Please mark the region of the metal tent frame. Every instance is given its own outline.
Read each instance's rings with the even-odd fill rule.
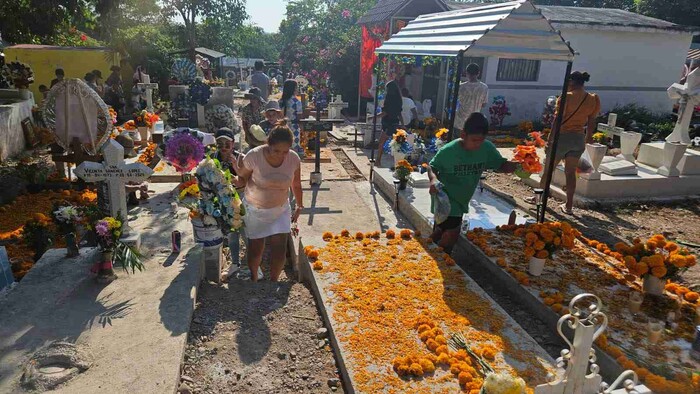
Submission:
[[[414,20],[374,51],[379,55],[377,67],[377,82],[374,97],[375,109],[378,105],[378,93],[380,84],[379,77],[382,65],[382,55],[395,55],[419,57],[424,56],[438,56],[446,59],[457,56],[458,62],[452,89],[448,124],[451,135],[453,129],[460,82],[464,66],[464,56],[486,57],[493,56],[520,59],[562,61],[567,62],[559,107],[552,131],[554,133],[547,168],[542,204],[539,221],[544,221],[554,167],[560,128],[566,103],[566,95],[575,53],[571,46],[530,1],[520,0],[511,2],[492,4],[474,8],[423,15]],[[375,113],[373,120],[370,180],[372,180],[374,165],[374,145],[376,141],[377,117]]]

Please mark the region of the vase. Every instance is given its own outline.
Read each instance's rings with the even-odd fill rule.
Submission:
[[[644,277],[643,282],[643,292],[647,294],[658,295],[662,295],[665,288],[665,284],[664,280],[658,278],[650,274],[649,274]]]
[[[76,234],[74,232],[70,232],[65,235],[66,248],[67,252],[66,256],[69,257],[75,257],[79,255],[79,247],[78,247]]]
[[[544,267],[545,265],[546,259],[543,259],[532,256],[531,258],[530,256],[528,271],[531,275],[536,276],[540,276],[543,272]]]
[[[657,173],[669,177],[676,177],[680,176],[680,171],[677,167],[678,164],[683,157],[687,148],[686,144],[675,142],[666,142],[664,146],[662,166],[658,168]]]
[[[25,88],[18,88],[19,96],[22,100],[29,100],[31,97],[31,93],[29,89]]]
[[[516,169],[514,172],[515,175],[522,179],[526,179],[530,178],[531,174],[531,173],[521,169]]]
[[[642,134],[634,132],[625,131],[620,134],[621,152],[620,156],[631,163],[635,163],[634,153],[642,138]]]
[[[608,147],[603,144],[595,143],[593,144],[586,144],[586,150],[591,160],[591,165],[594,171],[585,175],[588,180],[601,180],[601,174],[598,169],[607,151]]]
[[[109,283],[118,278],[114,272],[113,265],[113,251],[109,250],[110,251],[103,251],[101,256],[101,260],[97,273],[97,279],[98,283]]]
[[[144,126],[139,126],[138,128],[138,132],[140,139],[140,145],[145,146],[147,145],[148,141],[148,136],[149,132],[148,127]]]
[[[205,225],[201,219],[197,218],[192,219],[193,233],[195,242],[203,244],[205,247],[217,245],[223,242],[223,234],[220,228],[216,225],[211,226],[209,225]]]
[[[408,181],[408,179],[400,179],[399,186],[399,190],[406,190]]]

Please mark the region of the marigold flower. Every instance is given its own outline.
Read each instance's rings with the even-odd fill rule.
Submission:
[[[536,257],[541,259],[545,259],[550,256],[547,250],[541,250],[537,252]]]
[[[667,273],[667,269],[664,267],[653,267],[651,271],[651,274],[656,277],[659,278],[663,278]]]
[[[348,237],[350,236],[350,232],[346,229],[343,229],[341,232],[341,237]]]
[[[676,295],[681,296],[679,297],[684,297],[685,294],[690,291],[689,289],[683,286],[679,286],[675,291]]]
[[[314,249],[308,252],[307,255],[310,259],[315,259],[319,257],[319,251]]]
[[[445,353],[441,353],[443,354],[438,355],[437,363],[442,365],[449,364],[449,355]]]
[[[435,370],[435,366],[433,362],[426,358],[422,358],[419,363],[424,373],[433,373]]]
[[[442,335],[439,335],[434,338],[436,342],[440,345],[446,345],[447,343],[447,342],[446,338]],[[438,353],[440,353],[439,351]]]
[[[692,267],[696,265],[696,256],[694,255],[688,255],[686,256],[685,257],[685,267]]]
[[[429,350],[438,354],[436,351],[440,345],[432,338],[431,338],[427,340],[426,344]]]
[[[415,376],[421,376],[425,373],[424,372],[420,364],[418,363],[414,363],[410,365],[409,369],[409,373]]]
[[[435,353],[439,355],[440,354],[446,353],[449,354],[449,351],[447,346],[445,345],[441,345],[436,348]],[[434,342],[438,343],[437,341]]]
[[[387,239],[394,239],[396,235],[394,230],[387,230],[386,235]]]
[[[698,292],[688,291],[684,296],[685,300],[689,302],[694,302],[698,301],[699,298],[700,300],[700,294],[696,293]]]
[[[359,240],[363,240],[364,236],[365,235],[361,232],[357,232],[355,235],[355,239]]]
[[[329,232],[324,232],[322,239],[327,242],[328,241],[332,239],[333,239],[333,233]]]
[[[468,373],[464,372],[460,372],[458,376],[458,378],[460,385],[464,386],[465,385],[473,380],[473,376]]]
[[[320,261],[315,261],[313,264],[313,269],[318,271],[323,269],[323,263]]]
[[[535,256],[536,252],[535,249],[531,248],[527,247],[529,248],[525,248],[524,251],[525,256],[529,258]]]

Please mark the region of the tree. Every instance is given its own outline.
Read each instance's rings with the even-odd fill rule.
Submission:
[[[669,21],[677,24],[691,26],[700,26],[700,0],[637,0],[637,9],[639,13],[649,16]]]
[[[197,39],[197,27],[198,21],[203,21],[220,27],[226,24],[230,26],[239,26],[246,20],[247,16],[245,9],[245,0],[163,0],[162,3],[166,15],[178,17],[183,21],[185,28],[189,50],[189,57],[193,62],[195,59],[195,50]]]
[[[57,34],[68,32],[73,26],[81,30],[94,26],[95,19],[92,9],[92,5],[89,1],[77,0],[1,0],[0,5],[0,33],[4,40],[14,43],[23,43],[44,44],[51,43],[51,39]]]

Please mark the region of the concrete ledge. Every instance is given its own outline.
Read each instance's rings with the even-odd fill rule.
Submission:
[[[399,200],[399,210],[409,221],[416,229],[426,235],[431,234],[433,226],[428,218],[414,207],[411,203],[413,199],[413,188],[407,186],[407,189],[399,192],[398,196]],[[382,176],[378,175],[375,168],[375,172],[372,177],[372,182],[388,199],[390,201],[396,204],[396,194],[393,183],[391,183]]]

